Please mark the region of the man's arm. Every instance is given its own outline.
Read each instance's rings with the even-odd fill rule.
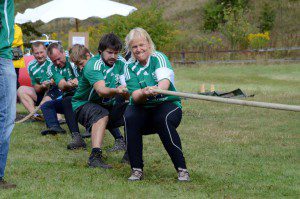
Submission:
[[[104,97],[113,97],[117,94],[125,94],[126,92],[122,87],[114,88],[109,88],[105,86],[105,81],[103,80],[99,80],[101,81],[96,82],[93,87],[94,87],[95,90],[99,96]]]
[[[65,79],[61,79],[59,82],[58,86],[61,91],[65,92],[71,90],[76,87],[78,86],[78,81],[73,80],[67,81]],[[76,81],[77,83],[77,84],[75,83]]]

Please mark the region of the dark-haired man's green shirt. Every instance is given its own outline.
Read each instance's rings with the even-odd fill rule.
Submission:
[[[115,103],[115,98],[110,98],[100,97],[94,89],[93,87],[96,82],[103,80],[105,81],[105,86],[111,88],[115,88],[121,85],[125,85],[124,72],[124,68],[126,64],[126,60],[122,57],[120,55],[115,63],[112,67],[106,65],[99,54],[90,59],[85,66],[82,71],[82,76],[79,81],[79,86],[75,94],[72,99],[73,110],[75,110],[79,107],[87,103],[87,102],[91,102],[96,103],[101,105],[110,106]]]

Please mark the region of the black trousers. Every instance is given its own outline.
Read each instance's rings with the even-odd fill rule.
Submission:
[[[150,134],[157,133],[161,140],[173,163],[176,170],[180,167],[181,168],[186,169],[186,165],[182,150],[180,137],[176,130],[180,123],[182,116],[182,109],[170,102],[166,102],[153,108],[144,108],[143,106],[135,105],[128,105],[124,115],[126,136],[127,136],[127,147],[130,163],[132,168],[143,168],[142,150],[143,150],[142,136],[146,134]]]

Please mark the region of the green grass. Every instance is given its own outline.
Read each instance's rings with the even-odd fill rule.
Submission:
[[[105,154],[108,162],[113,165],[114,169],[107,171],[100,169],[88,169],[86,163],[90,150],[66,151],[66,146],[70,139],[69,135],[47,136],[42,136],[38,133],[44,128],[44,123],[27,123],[15,125],[11,140],[11,146],[6,173],[6,180],[17,183],[18,188],[14,190],[1,190],[0,198],[139,198],[224,198],[266,198],[281,198],[287,196],[291,198],[298,198],[300,193],[299,151],[300,113],[241,106],[195,100],[183,100],[183,119],[178,129],[181,137],[184,153],[192,179],[191,183],[177,183],[176,178],[176,173],[168,156],[157,135],[144,136],[145,181],[137,182],[126,182],[130,172],[129,166],[119,163],[123,154],[119,153]],[[176,85],[179,91],[198,92],[201,84],[205,82],[207,89],[211,83],[215,85],[216,90],[229,91],[239,87],[248,94],[255,94],[255,98],[247,98],[250,100],[300,105],[300,64],[286,64],[284,65],[244,65],[184,66],[175,66],[176,76]],[[112,135],[107,134],[104,143],[104,150],[113,145]],[[18,112],[25,112],[22,107],[18,105]]]

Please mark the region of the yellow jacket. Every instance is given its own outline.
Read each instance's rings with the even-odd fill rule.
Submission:
[[[12,44],[12,48],[20,46],[23,52],[24,52],[23,40],[23,36],[21,28],[16,24],[14,24],[15,33],[14,34],[14,40]],[[13,60],[14,67],[17,68],[24,68],[25,66],[25,62],[23,56],[21,59],[17,60]]]

